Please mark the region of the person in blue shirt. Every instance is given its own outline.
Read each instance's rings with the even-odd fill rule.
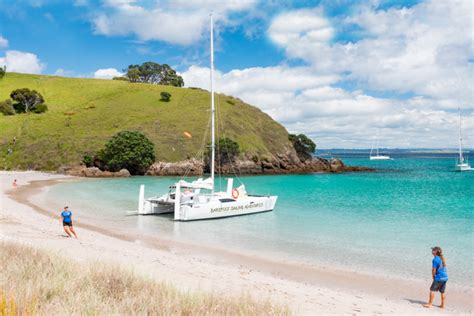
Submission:
[[[440,247],[437,246],[432,248],[432,253],[434,257],[432,263],[432,273],[433,281],[430,290],[429,299],[428,303],[422,306],[427,308],[431,308],[433,303],[435,292],[439,291],[441,295],[441,303],[440,308],[445,308],[445,294],[446,284],[448,280],[447,268],[446,267],[446,262]]]
[[[63,212],[61,213],[61,217],[64,231],[66,232],[69,237],[72,237],[73,234],[77,239],[77,235],[75,231],[74,231],[72,219],[72,213],[73,212],[69,211],[68,206],[65,206]]]

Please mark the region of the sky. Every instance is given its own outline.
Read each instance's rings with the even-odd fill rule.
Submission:
[[[121,74],[128,65],[150,61],[169,64],[183,76],[186,86],[209,89],[209,12],[213,13],[215,24],[215,91],[235,96],[263,110],[293,133],[304,133],[311,137],[320,148],[369,148],[377,136],[382,147],[415,148],[453,148],[457,146],[459,121],[458,107],[461,111],[465,146],[474,148],[474,2],[470,0],[319,0],[307,1],[243,0],[239,1],[191,0],[95,0],[0,0],[0,65],[6,65],[7,71],[65,76],[110,79]]]

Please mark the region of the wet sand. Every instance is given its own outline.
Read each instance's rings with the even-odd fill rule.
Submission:
[[[40,197],[49,186],[60,181],[79,181],[77,178],[34,172],[0,172],[1,183],[0,208],[0,239],[11,240],[50,250],[80,261],[102,261],[120,264],[158,280],[168,282],[182,289],[211,291],[220,295],[236,295],[247,293],[256,298],[267,299],[288,305],[295,314],[325,313],[330,314],[385,314],[389,313],[404,314],[421,314],[456,313],[471,314],[474,310],[474,289],[448,284],[447,295],[447,309],[443,311],[436,307],[431,310],[426,310],[420,306],[426,300],[431,279],[428,265],[426,280],[405,280],[389,276],[371,275],[283,261],[275,261],[204,245],[199,245],[143,235],[133,235],[89,222],[80,221],[75,224],[79,239],[66,238],[62,230],[58,213],[53,211],[50,205],[42,205]],[[16,177],[20,186],[12,190],[11,184]]]

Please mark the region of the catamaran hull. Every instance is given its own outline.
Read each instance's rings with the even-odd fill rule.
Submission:
[[[153,201],[146,200],[145,199],[144,204],[142,209],[138,211],[139,215],[154,215],[170,213],[174,212],[174,204],[170,204],[160,203]]]
[[[467,164],[458,164],[456,167],[456,171],[462,172],[465,171],[473,171],[474,169],[470,165],[466,163]]]
[[[372,156],[371,155],[370,160],[390,160],[392,159],[388,156]]]
[[[277,200],[277,196],[267,196],[257,197],[253,196],[248,199],[237,200],[232,202],[223,202],[217,201],[204,204],[185,205],[181,205],[178,212],[175,212],[174,220],[181,221],[189,221],[220,218],[244,215],[272,211],[274,208]]]

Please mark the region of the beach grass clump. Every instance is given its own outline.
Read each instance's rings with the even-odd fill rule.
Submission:
[[[0,314],[5,315],[59,315],[81,314],[100,315],[116,314],[133,315],[280,315],[290,314],[287,308],[274,305],[267,301],[259,303],[248,296],[242,295],[233,298],[199,292],[183,292],[168,284],[157,282],[117,266],[100,263],[81,263],[29,247],[9,242],[2,242],[0,248]]]

